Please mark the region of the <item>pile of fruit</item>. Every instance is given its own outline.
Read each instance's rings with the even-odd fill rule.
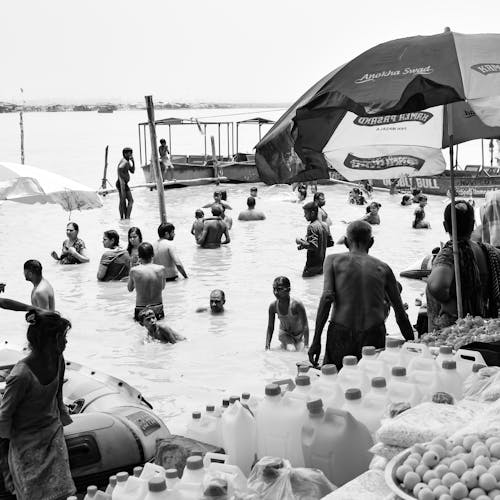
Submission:
[[[464,318],[459,318],[454,325],[423,335],[418,341],[432,346],[450,345],[456,350],[463,346],[473,342],[483,342],[488,343],[500,341],[500,319],[484,319],[478,316],[474,317],[468,315]]]
[[[500,500],[500,437],[491,437],[483,441],[476,435],[469,435],[450,441],[438,437],[429,443],[414,445],[408,457],[395,471],[396,478],[403,490],[418,500],[458,500],[462,499],[481,500]]]

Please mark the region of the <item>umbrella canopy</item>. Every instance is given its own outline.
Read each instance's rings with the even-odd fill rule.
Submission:
[[[0,200],[9,200],[27,204],[42,203],[59,204],[67,211],[96,208],[102,207],[102,200],[96,191],[80,183],[60,175],[52,173],[36,167],[21,164],[6,162],[0,162]]]

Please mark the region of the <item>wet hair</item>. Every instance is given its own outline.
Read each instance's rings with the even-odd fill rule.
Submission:
[[[154,251],[153,247],[150,243],[146,242],[144,242],[139,245],[138,249],[138,253],[139,257],[140,258],[144,260],[151,260],[154,256]]]
[[[365,221],[359,220],[352,222],[348,225],[346,233],[348,239],[355,243],[360,244],[369,244],[372,237],[372,232],[371,225]]]
[[[125,156],[125,154],[129,152],[131,153],[133,152],[132,148],[128,147],[124,147],[122,151],[122,155]]]
[[[156,318],[156,316],[153,310],[153,309],[148,306],[146,306],[138,313],[137,317],[140,324],[143,325],[143,322],[146,316],[152,313]]]
[[[42,266],[40,262],[38,260],[30,259],[31,260],[27,260],[24,264],[24,269],[25,271],[29,271],[36,275],[37,276],[41,276],[42,274]]]
[[[170,233],[175,230],[175,226],[172,223],[166,222],[165,223],[161,223],[158,227],[157,231],[160,238],[164,238],[164,236],[168,233]]]
[[[474,208],[467,201],[459,200],[455,202],[457,229],[457,238],[469,238],[474,228],[475,217],[474,216]],[[452,228],[451,215],[451,203],[445,208],[444,215],[444,220],[447,227],[447,231],[451,233]]]
[[[288,278],[285,276],[279,276],[275,278],[273,282],[273,287],[278,286],[282,286],[288,288],[289,290],[291,286],[289,278]]]
[[[114,230],[106,230],[108,231],[104,231],[104,234],[108,239],[113,240],[115,246],[119,245],[119,234]]]
[[[405,203],[409,201],[411,198],[411,196],[406,194],[407,195],[403,195],[401,202],[401,205],[405,205]]]
[[[250,188],[250,192],[254,192],[253,191],[257,192],[258,188],[254,186]]]
[[[33,310],[26,313],[26,320],[29,324],[27,332],[27,339],[32,350],[36,352],[40,352],[48,342],[55,342],[59,336],[65,333],[71,326],[71,322],[65,318],[61,317],[59,313],[51,311],[40,312]]]
[[[132,233],[136,233],[139,238],[139,242],[142,243],[143,239],[142,233],[140,229],[134,226],[129,228],[128,233],[128,238],[127,236],[128,243],[127,250],[129,254],[130,255],[132,251],[132,246],[130,242],[130,237]]]
[[[324,196],[324,193],[319,191],[315,193],[313,197],[313,201],[317,201],[322,196]]]
[[[250,208],[255,207],[256,203],[255,198],[250,196],[250,197],[247,198],[247,206]]]
[[[223,212],[223,208],[221,205],[217,204],[216,204],[211,207],[211,209],[212,215],[217,216],[221,216]]]
[[[74,230],[76,230],[77,234],[79,231],[79,227],[77,223],[73,222],[68,222],[67,227],[70,225],[72,225]]]
[[[195,212],[195,217],[197,218],[204,217],[204,215],[205,215],[203,210],[201,209],[197,209]]]
[[[162,138],[161,140],[160,138],[160,144],[166,144],[166,140]]]
[[[306,211],[318,213],[318,207],[316,203],[312,202],[308,202],[307,204],[303,205],[303,210]]]
[[[225,302],[225,294],[223,290],[219,289],[215,289],[210,292],[210,296],[211,298],[212,294],[216,293],[220,295],[222,300]]]
[[[216,196],[221,196],[222,198],[222,191],[220,190],[215,190],[213,193],[214,198]]]

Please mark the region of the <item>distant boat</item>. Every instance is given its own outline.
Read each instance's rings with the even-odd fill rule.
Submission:
[[[116,106],[112,105],[101,105],[103,106],[98,106],[97,111],[99,113],[112,113],[117,109]]]

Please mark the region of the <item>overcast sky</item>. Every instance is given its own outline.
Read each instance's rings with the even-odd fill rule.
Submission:
[[[2,0],[0,4],[0,37],[1,57],[0,100],[19,100],[19,88],[24,87],[26,100],[57,99],[76,101],[111,98],[126,101],[143,101],[144,95],[153,94],[155,100],[265,102],[292,102],[329,71],[376,44],[393,38],[441,32],[445,26],[464,33],[500,32],[500,0],[494,0],[423,0],[410,2],[401,0],[152,0]]]

